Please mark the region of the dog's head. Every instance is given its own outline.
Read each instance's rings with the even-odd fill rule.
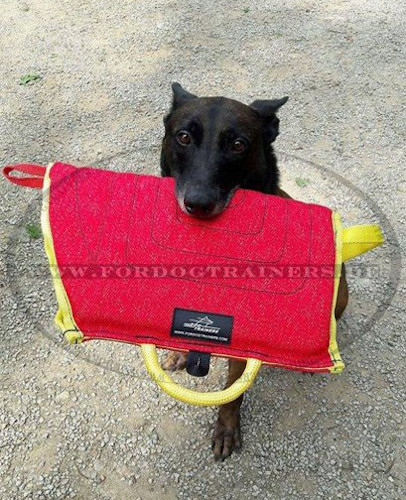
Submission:
[[[271,144],[276,138],[279,132],[279,120],[276,116],[276,111],[289,99],[286,97],[275,100],[257,100],[248,106],[234,100],[222,97],[205,97],[199,98],[183,89],[177,82],[172,85],[173,95],[172,109],[164,119],[165,133],[162,146],[161,163],[162,176],[174,176],[176,187],[176,194],[180,207],[184,212],[199,218],[213,217],[221,212],[227,205],[236,189],[242,187],[268,192],[276,188],[278,181],[278,174]]]

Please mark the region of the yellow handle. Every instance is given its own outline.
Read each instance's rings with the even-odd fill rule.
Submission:
[[[155,345],[149,344],[143,344],[141,347],[143,358],[148,372],[158,385],[168,394],[176,399],[186,403],[203,406],[216,406],[231,402],[236,399],[248,389],[252,384],[261,366],[261,361],[251,358],[247,359],[247,363],[244,371],[240,378],[235,381],[231,386],[221,391],[204,393],[185,388],[177,384],[163,369],[159,363]]]
[[[378,225],[358,225],[345,228],[343,228],[342,235],[342,261],[344,262],[350,259],[368,251],[382,244],[384,240],[382,232]]]

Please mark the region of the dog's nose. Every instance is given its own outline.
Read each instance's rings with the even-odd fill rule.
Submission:
[[[186,195],[184,199],[184,204],[186,209],[189,214],[199,218],[206,218],[210,216],[216,207],[216,203],[209,199],[203,196],[188,196]]]

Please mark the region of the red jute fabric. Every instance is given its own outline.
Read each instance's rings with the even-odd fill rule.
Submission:
[[[140,344],[149,343],[176,350],[195,350],[239,358],[253,357],[274,365],[292,369],[315,371],[330,371],[335,364],[329,352],[334,291],[335,241],[331,210],[325,207],[285,199],[248,190],[238,190],[227,209],[218,217],[206,221],[191,218],[180,210],[175,197],[173,179],[85,168],[57,163],[50,170],[49,218],[55,254],[61,278],[70,304],[74,322],[86,339],[103,338]],[[233,317],[229,344],[221,343],[206,338],[182,338],[170,336],[175,308],[193,311],[190,319],[209,318],[211,313]]]

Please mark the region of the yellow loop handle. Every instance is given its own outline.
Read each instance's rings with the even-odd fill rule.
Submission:
[[[186,403],[202,406],[216,406],[228,403],[236,399],[248,389],[252,384],[261,366],[261,361],[249,357],[244,371],[240,378],[235,381],[231,386],[221,391],[204,393],[185,388],[177,384],[163,369],[159,363],[155,345],[151,344],[142,344],[141,349],[143,358],[148,372],[158,385],[168,394],[174,398]]]
[[[368,251],[382,244],[384,240],[382,232],[378,225],[358,225],[345,228],[343,228],[342,235],[342,261],[344,262],[350,259]]]

